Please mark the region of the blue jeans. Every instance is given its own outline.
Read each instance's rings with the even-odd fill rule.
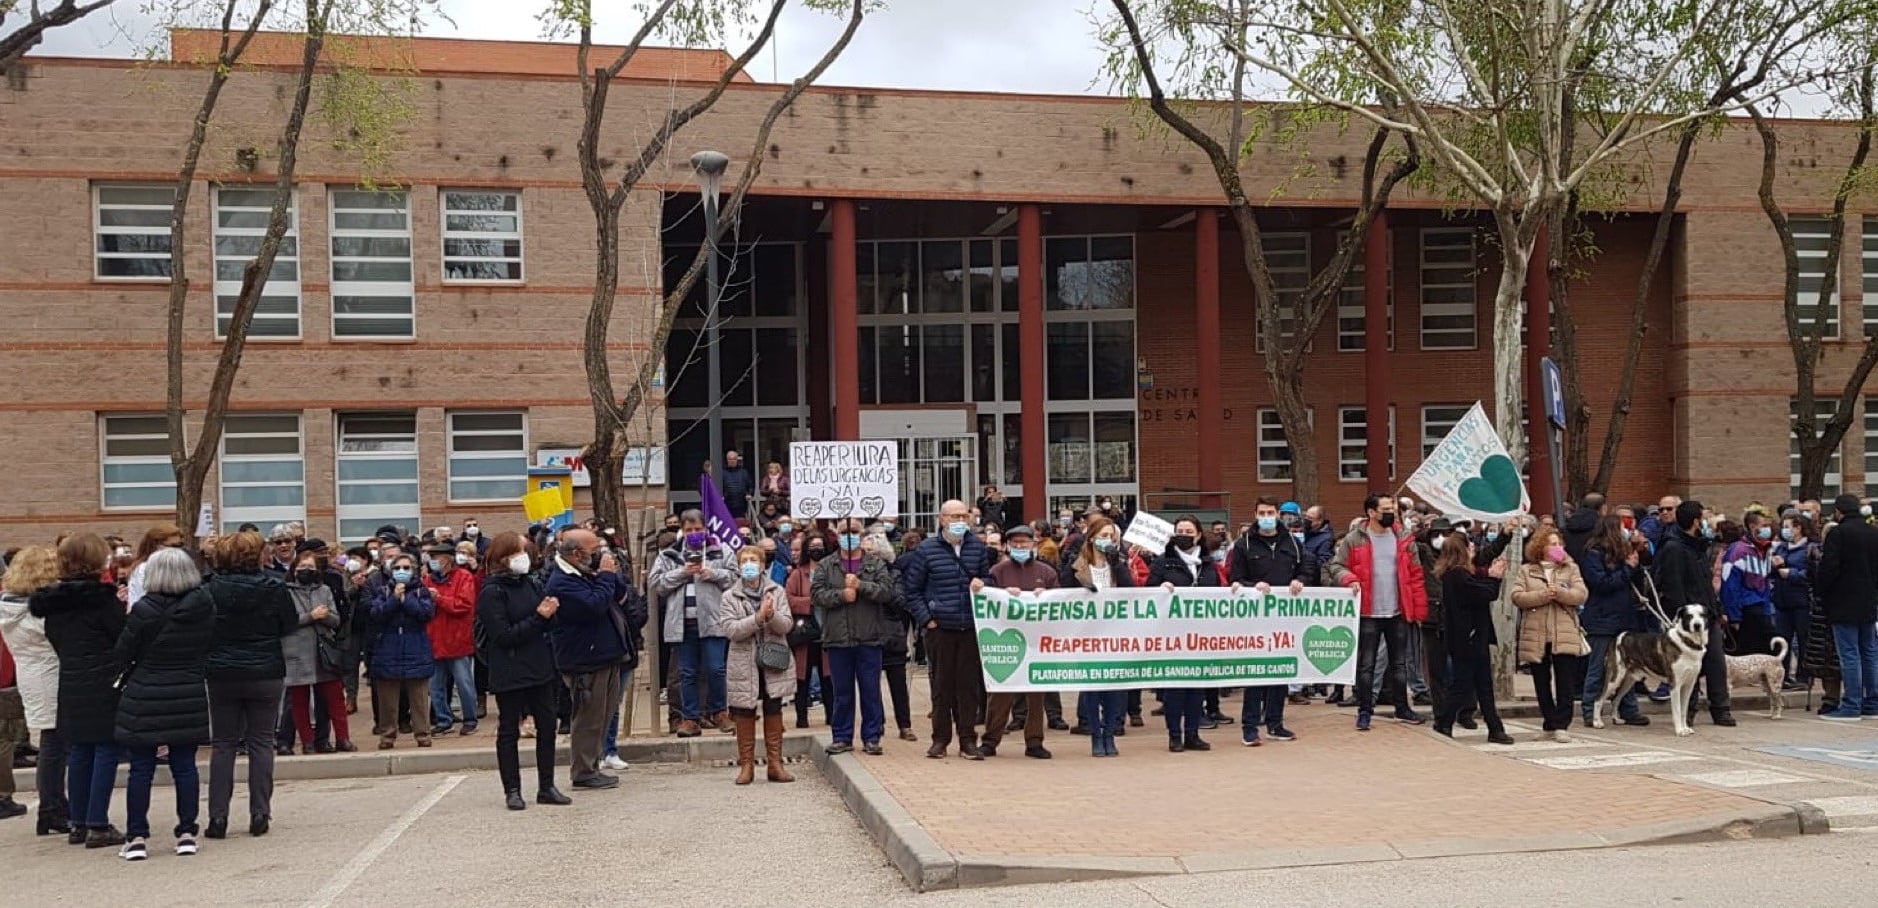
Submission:
[[[1257,738],[1261,726],[1274,731],[1283,728],[1283,714],[1288,690],[1286,686],[1254,686],[1246,688],[1243,695],[1241,722],[1243,734],[1249,738]]]
[[[1868,622],[1855,624],[1832,624],[1832,634],[1843,677],[1843,690],[1839,708],[1842,712],[1855,712],[1864,715],[1878,715],[1878,626]]]
[[[110,825],[108,814],[119,760],[118,750],[114,744],[86,744],[72,743],[68,749],[67,779],[71,823],[74,828],[104,829]]]
[[[614,756],[618,755],[617,740],[620,723],[620,714],[616,707],[612,714],[605,733],[603,755]],[[622,669],[619,689],[623,692],[630,692],[635,669]]]
[[[861,740],[865,743],[875,743],[881,739],[884,729],[884,714],[880,682],[883,652],[880,646],[829,647],[823,650],[829,664],[833,694],[833,709],[830,721],[832,742],[853,743],[857,685],[861,723]]]
[[[127,826],[125,832],[127,837],[150,837],[148,816],[158,760],[156,747],[129,747],[128,752],[130,767],[126,791]],[[170,746],[166,761],[174,784],[178,820],[173,833],[178,836],[198,831],[200,781],[196,762],[197,746]]]
[[[1127,691],[1082,692],[1078,698],[1078,715],[1085,717],[1084,722],[1091,735],[1102,733],[1112,736],[1123,727],[1126,717]]]
[[[1170,688],[1159,691],[1169,738],[1188,740],[1197,738],[1204,715],[1204,691],[1197,689],[1183,689]]]
[[[681,714],[683,719],[697,723],[705,716],[714,716],[725,711],[727,707],[725,671],[728,651],[728,639],[723,637],[700,637],[695,628],[687,627],[683,640],[674,647],[674,655],[678,666]],[[697,680],[701,670],[706,675],[708,703],[698,703]]]
[[[430,680],[430,693],[433,734],[445,732],[454,724],[450,703],[450,693],[454,682],[463,716],[463,722],[466,727],[475,727],[477,723],[475,707],[474,661],[472,656],[450,659],[437,659],[434,663],[434,670]]]
[[[1807,672],[1803,663],[1802,653],[1810,633],[1810,615],[1807,610],[1783,608],[1775,612],[1776,632],[1788,642],[1787,657],[1782,661],[1789,679],[1807,678]]]
[[[1587,725],[1591,720],[1594,704],[1603,695],[1605,659],[1610,648],[1614,643],[1617,635],[1586,635],[1590,650],[1586,665],[1585,678],[1581,703],[1581,712]],[[1618,700],[1616,708],[1619,719],[1627,719],[1640,715],[1634,685],[1630,685]]]

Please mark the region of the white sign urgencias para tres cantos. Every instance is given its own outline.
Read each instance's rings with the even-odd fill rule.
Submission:
[[[839,442],[791,442],[789,474],[791,496],[790,513],[798,519],[807,520],[859,516],[871,520],[899,516],[899,495],[900,480],[897,443],[890,441],[843,441]]]

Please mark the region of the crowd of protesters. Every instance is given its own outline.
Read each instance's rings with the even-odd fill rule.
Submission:
[[[930,529],[887,519],[796,520],[788,515],[788,479],[774,463],[757,479],[728,457],[721,478],[737,536],[708,532],[705,513],[687,509],[636,541],[595,520],[557,530],[540,524],[485,537],[477,521],[415,533],[390,525],[357,546],[332,546],[293,523],[193,540],[175,525],[152,526],[137,542],[82,533],[7,553],[0,608],[0,765],[37,765],[37,832],[141,861],[149,855],[152,784],[160,763],[174,779],[176,854],[229,834],[237,759],[246,759],[248,834],[269,832],[275,759],[356,750],[349,728],[364,699],[377,749],[478,733],[494,698],[499,783],[508,809],[526,810],[520,742],[534,741],[537,805],[571,804],[557,784],[556,738],[570,749],[569,784],[578,793],[618,787],[620,705],[649,646],[656,646],[669,732],[686,739],[712,731],[735,736],[738,785],[753,783],[760,758],[768,782],[792,782],[781,749],[787,724],[806,729],[818,704],[831,753],[881,754],[886,737],[917,743],[907,670],[923,664],[931,694],[926,757],[995,758],[1006,734],[1022,732],[1024,757],[1048,760],[1047,731],[1087,736],[1092,757],[1118,756],[1117,740],[1159,716],[1173,753],[1212,750],[1203,733],[1233,723],[1221,700],[1239,696],[1240,745],[1296,741],[1285,708],[1319,699],[1354,709],[1354,729],[1369,731],[1381,706],[1397,721],[1450,733],[1484,723],[1491,743],[1513,744],[1494,702],[1495,605],[1505,591],[1519,615],[1514,643],[1549,737],[1562,741],[1602,690],[1603,658],[1619,634],[1659,629],[1644,597],[1707,607],[1713,619],[1702,702],[1716,725],[1733,726],[1723,653],[1785,652],[1788,690],[1823,689],[1820,718],[1845,721],[1878,714],[1878,536],[1869,505],[1851,496],[1721,513],[1668,496],[1653,506],[1619,506],[1591,494],[1566,515],[1474,524],[1377,492],[1341,527],[1320,507],[1261,498],[1239,528],[1180,516],[1164,551],[1148,551],[1123,540],[1129,516],[1099,499],[1085,513],[1007,524],[1007,503],[993,486],[977,502],[945,501]],[[1220,587],[1240,592],[1339,585],[1356,591],[1360,612],[1355,684],[1082,693],[1070,725],[1058,694],[985,694],[970,596],[988,584],[1005,590]],[[1668,685],[1624,691],[1616,708],[1621,725],[1649,725],[1637,699],[1669,700]],[[129,763],[122,831],[109,815],[119,765]],[[0,820],[26,813],[1,772]],[[209,747],[206,827],[196,758]]]

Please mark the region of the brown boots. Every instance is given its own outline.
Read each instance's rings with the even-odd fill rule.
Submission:
[[[784,720],[780,714],[764,716],[764,730],[768,781],[775,783],[788,783],[794,781],[794,777],[783,766]]]
[[[755,770],[755,716],[734,716],[733,721],[736,741],[739,772],[734,782],[738,785],[747,785],[753,783]]]

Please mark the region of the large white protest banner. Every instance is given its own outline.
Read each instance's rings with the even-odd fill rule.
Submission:
[[[1351,589],[1307,587],[1295,597],[1280,589],[1264,596],[1249,588],[1237,595],[1224,588],[1114,588],[1100,592],[1069,588],[1013,595],[989,586],[972,596],[985,688],[990,691],[1107,690],[1147,687],[1200,688],[1301,683],[1354,683],[1359,608]]]
[[[791,498],[790,513],[799,520],[860,516],[872,520],[887,516],[898,517],[900,482],[897,442],[889,441],[842,441],[838,442],[791,442],[789,472]]]
[[[1491,522],[1507,521],[1530,510],[1530,499],[1516,465],[1512,461],[1478,401],[1416,470],[1405,485],[1449,518],[1463,518]]]

